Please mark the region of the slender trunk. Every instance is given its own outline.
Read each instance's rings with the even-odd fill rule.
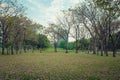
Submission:
[[[108,55],[108,51],[105,47],[105,53],[107,57]]]
[[[5,51],[5,39],[4,35],[5,37],[4,25],[4,20],[1,24],[2,32],[2,55],[4,55]]]
[[[68,41],[66,41],[66,53],[68,53]]]
[[[4,41],[5,37],[4,39],[4,33],[3,31],[2,38],[2,55],[4,55],[5,51],[5,39]]]
[[[103,50],[101,48],[101,56],[103,56]]]
[[[24,44],[24,53],[26,53],[26,46]]]
[[[25,32],[24,30],[24,34],[23,45],[24,53],[26,53],[26,44],[25,40],[27,40],[25,38],[26,34],[25,36]]]
[[[7,55],[9,55],[9,47],[5,48],[7,49]]]
[[[112,45],[113,57],[116,57],[116,46],[113,38],[111,34],[110,35]]]
[[[68,37],[67,35],[66,46],[66,53],[68,53]]]
[[[113,53],[113,57],[116,57],[116,48],[113,42],[113,50],[112,48]]]
[[[18,48],[20,55],[22,53],[21,48],[22,50],[21,42],[20,45],[19,44]]]
[[[78,36],[79,26],[77,24],[76,31],[76,53],[78,53],[78,38],[79,34]]]
[[[103,56],[104,45],[103,44],[103,40],[100,40],[100,48],[101,56]]]
[[[111,28],[110,24],[111,26],[110,18],[109,16],[109,36],[110,42],[111,40],[112,45],[113,57],[116,57],[116,51],[115,42],[111,33]],[[109,11],[109,13],[110,13],[110,12]],[[112,39],[110,39],[110,38],[111,38]]]
[[[103,45],[101,45],[101,50],[100,48],[101,52],[101,56],[103,56]]]
[[[13,56],[14,53],[13,44],[11,47],[11,53]]]
[[[16,44],[16,49],[15,47],[16,51],[16,54],[18,54],[19,50],[18,44]]]
[[[96,39],[93,39],[93,43],[92,41],[93,45],[93,54],[96,54]]]
[[[55,41],[54,46],[54,52],[57,52],[57,43]]]
[[[68,53],[68,45],[66,45],[66,53]]]
[[[76,40],[76,53],[78,53],[78,40]]]
[[[114,42],[113,41],[112,39],[113,48],[112,46],[113,56],[114,57],[116,57],[116,47]]]
[[[104,44],[104,52],[106,55],[107,56],[108,56],[108,52],[107,45],[107,39],[105,39]]]
[[[114,47],[113,52],[113,57],[116,57],[116,49]]]
[[[4,41],[2,38],[2,55],[4,55],[5,50]]]

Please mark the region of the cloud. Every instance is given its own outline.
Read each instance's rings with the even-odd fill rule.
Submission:
[[[58,14],[61,12],[59,11],[64,9],[63,3],[64,5],[64,0],[53,0],[53,3],[52,1],[51,6],[47,9],[45,13],[47,14],[45,14],[47,22],[55,22],[57,20],[55,18],[57,15]]]
[[[85,1],[83,0],[53,0],[51,1],[49,6],[46,4],[41,2],[41,3],[37,1],[42,1],[40,0],[29,0],[27,1],[33,5],[29,5],[28,7],[30,8],[31,12],[29,10],[30,14],[28,14],[30,18],[34,21],[43,25],[47,27],[48,25],[48,23],[53,23],[51,22],[56,23],[57,19],[56,21],[56,17],[60,17],[58,16],[61,15],[61,10],[65,10],[71,7],[72,7],[76,6],[74,5],[77,4],[82,1]],[[75,40],[71,38],[68,40],[73,41]],[[46,0],[48,1],[50,0]]]
[[[27,0],[32,4],[34,5],[31,7],[35,7],[36,9],[37,11],[37,9],[42,10],[46,9],[46,6],[45,5],[40,3],[35,0]]]
[[[80,2],[84,0],[70,0],[68,1],[74,5],[79,3]]]
[[[77,0],[53,0],[50,7],[49,7],[45,13],[46,13],[45,17],[46,15],[46,19],[47,17],[48,19],[47,18],[48,22],[56,22],[56,16],[60,15],[61,10],[63,10],[75,5],[76,4],[77,4],[81,1]]]
[[[32,16],[32,18],[35,18],[33,20],[42,24],[46,26],[47,26],[48,23],[52,22],[56,22],[56,18],[59,14],[60,15],[61,10],[63,10],[67,9],[72,6],[74,6],[74,5],[79,3],[79,2],[83,0],[53,0],[50,4],[49,6],[41,2],[42,3],[38,2],[38,0],[28,0],[30,4],[31,2],[32,6],[32,7],[27,6],[33,11],[35,12],[33,13],[38,13],[39,15],[40,16],[36,15],[38,16],[34,15],[35,17]]]

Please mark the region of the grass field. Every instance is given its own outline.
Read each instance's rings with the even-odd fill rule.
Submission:
[[[3,55],[5,56],[0,55],[0,80],[120,80],[120,56],[118,56],[115,58],[114,58],[111,56],[107,57],[103,56],[103,57],[95,55],[79,53],[80,54],[71,53],[67,54],[60,52],[56,53],[50,52],[51,53],[47,52],[40,53],[36,52],[36,53],[25,53],[17,55]]]

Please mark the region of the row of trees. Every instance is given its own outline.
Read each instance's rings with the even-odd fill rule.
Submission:
[[[0,28],[1,36],[0,34],[1,39],[2,49],[2,53],[4,56],[6,50],[7,52],[7,54],[12,54],[17,53],[15,54],[21,53],[21,50],[24,50],[25,53],[27,48],[31,49],[40,48],[48,47],[48,43],[47,45],[45,44],[40,44],[42,39],[43,42],[45,41],[49,43],[49,42],[46,36],[42,35],[38,35],[38,33],[43,34],[38,31],[43,30],[43,26],[39,24],[35,23],[33,23],[30,19],[25,16],[25,10],[26,10],[22,3],[18,0],[0,0]]]
[[[101,53],[101,55],[102,57],[104,53],[107,57],[108,55],[108,51],[109,43],[112,47],[113,57],[115,57],[116,52],[118,44],[119,44],[118,42],[120,39],[120,23],[119,19],[120,15],[120,1],[118,0],[86,0],[82,3],[81,3],[75,7],[67,10],[62,11],[62,16],[60,16],[56,19],[58,19],[57,23],[51,23],[49,29],[48,27],[47,31],[52,38],[54,45],[55,51],[57,51],[56,48],[57,48],[57,44],[59,41],[59,37],[61,37],[65,40],[66,48],[66,53],[68,53],[68,41],[69,37],[71,37],[75,39],[76,43],[76,53],[78,53],[79,47],[78,48],[79,42],[79,40],[86,38],[88,39],[89,38],[91,42],[92,45],[91,48],[93,50],[93,54],[96,54],[97,52],[97,50],[98,46]],[[62,32],[59,31],[62,30]]]
[[[86,42],[85,40],[89,40],[90,45],[87,46],[87,49],[92,49],[94,55],[95,54],[97,53],[97,49],[101,52],[101,56],[105,55],[108,56],[108,51],[112,49],[113,55],[114,58],[118,47],[118,43],[120,40],[120,23],[119,19],[120,15],[120,1],[118,0],[86,0],[75,7],[74,8],[70,8],[67,10],[63,10],[60,16],[57,17],[57,22],[55,23],[50,23],[48,28],[45,29],[42,25],[34,23],[28,18],[25,15],[25,8],[22,3],[18,0],[0,0],[0,26],[2,49],[2,54],[5,54],[5,50],[7,50],[7,54],[11,53],[13,55],[15,50],[17,55],[22,49],[26,52],[26,47],[30,49],[40,48],[42,49],[45,47],[49,47],[50,43],[46,36],[41,34],[45,31],[46,35],[47,34],[54,46],[55,52],[57,52],[57,48],[61,41],[64,41],[66,52],[67,53],[68,53],[69,45],[69,39],[72,38],[75,40],[75,49],[78,54],[78,50],[82,47],[86,47],[86,44],[85,46],[80,44]],[[42,35],[37,35],[37,33],[39,33]],[[73,44],[72,42],[71,45]]]

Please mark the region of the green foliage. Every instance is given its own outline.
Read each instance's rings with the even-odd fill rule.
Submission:
[[[31,40],[25,40],[25,45],[28,45],[33,47],[37,47],[37,41]]]
[[[98,8],[100,8],[108,12],[109,15],[113,17],[116,16],[120,16],[119,14],[115,14],[117,13],[120,13],[119,9],[120,11],[119,4],[120,6],[120,1],[116,0],[118,1],[112,0],[94,0],[94,2]]]
[[[79,41],[79,49],[83,50],[87,50],[89,48],[90,44],[91,44],[90,39],[82,39],[80,40]]]
[[[74,50],[75,48],[75,42],[69,42],[68,45],[68,49],[70,50]]]
[[[91,44],[90,39],[82,39],[78,41],[78,48],[81,50],[85,50],[89,48],[90,44]],[[69,42],[68,45],[68,49],[70,50],[74,50],[76,45],[76,42]],[[66,46],[65,41],[61,41],[58,46],[60,48],[66,49]]]
[[[66,47],[65,43],[66,45],[65,41],[61,41],[58,46],[60,48],[61,48],[65,49]]]
[[[69,42],[68,45],[68,49],[71,50],[75,49],[75,42]],[[60,48],[66,49],[66,42],[65,41],[61,41],[58,46]]]
[[[41,48],[42,49],[51,47],[50,46],[50,42],[47,37],[47,36],[40,34],[38,35],[37,44],[37,48]]]

